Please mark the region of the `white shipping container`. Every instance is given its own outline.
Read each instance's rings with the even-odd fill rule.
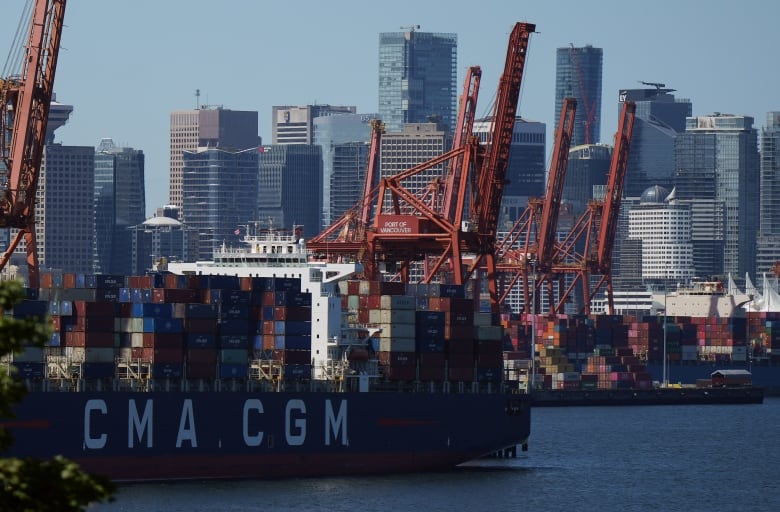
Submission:
[[[131,334],[131,347],[134,348],[143,348],[143,333],[141,332],[135,332]]]
[[[65,347],[64,356],[74,362],[81,362],[85,360],[85,355],[86,349],[83,347]]]
[[[144,317],[135,317],[133,318],[118,318],[119,324],[119,332],[130,333],[143,333]]]

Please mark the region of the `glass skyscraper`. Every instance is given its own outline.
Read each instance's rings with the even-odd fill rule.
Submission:
[[[692,103],[686,99],[676,99],[672,93],[673,89],[664,88],[664,84],[654,84],[658,86],[651,89],[624,89],[619,92],[618,111],[622,108],[623,101],[633,101],[636,105],[636,112],[632,135],[624,186],[624,196],[637,197],[650,187],[661,186],[670,190],[673,186],[675,166],[674,155],[674,141],[677,134],[685,131],[685,120],[692,115]]]
[[[780,260],[780,111],[767,112],[766,124],[761,133],[760,178],[760,231],[758,236],[756,269],[757,273],[770,272],[775,262]]]
[[[321,147],[317,145],[292,144],[264,146],[259,161],[258,192],[256,196],[258,212],[257,220],[264,223],[271,222],[274,228],[291,229],[295,226],[303,226],[303,236],[308,238],[318,234],[322,209],[322,156]]]
[[[379,53],[378,110],[388,132],[402,132],[404,123],[440,123],[449,132],[453,131],[457,114],[457,38],[456,34],[419,32],[412,27],[405,32],[389,33],[379,33]]]
[[[144,155],[142,151],[117,147],[111,139],[103,139],[97,149],[95,156],[95,231],[96,229],[94,271],[98,273],[113,274],[127,274],[131,272],[132,265],[131,250],[131,235],[127,228],[142,223],[145,217]]]
[[[212,259],[214,250],[224,244],[235,247],[239,245],[240,235],[244,233],[240,227],[257,219],[258,163],[258,148],[252,148],[239,151],[230,151],[213,148],[201,148],[196,151],[183,151],[182,193],[184,222],[188,227],[198,230],[200,241],[199,259]]]
[[[675,182],[677,199],[709,202],[714,210],[708,220],[713,223],[712,229],[723,232],[722,268],[696,268],[698,277],[731,275],[742,276],[747,272],[751,274],[755,273],[756,240],[759,227],[759,161],[757,143],[757,131],[753,126],[753,117],[722,114],[715,114],[708,116],[690,117],[686,119],[686,131],[676,136],[675,151],[676,171]],[[723,205],[725,214],[721,225],[716,211]],[[697,248],[694,244],[694,252],[711,248]],[[696,215],[696,208],[692,205],[692,215]],[[697,242],[695,231],[691,237]],[[696,229],[694,217],[692,229]]]
[[[217,106],[202,106],[196,110],[175,111],[170,114],[170,166],[169,203],[182,208],[181,214],[186,216],[186,211],[183,207],[182,193],[183,151],[196,151],[200,147],[218,148],[231,151],[244,150],[250,148],[256,148],[262,143],[258,133],[258,113],[254,111],[234,111]]]
[[[314,144],[321,146],[323,165],[323,192],[322,205],[323,209],[321,229],[328,226],[339,217],[360,198],[351,193],[355,186],[362,192],[365,172],[367,149],[371,136],[371,120],[377,118],[377,114],[353,114],[340,114],[318,117],[313,120],[314,132]],[[353,150],[360,147],[363,160],[353,160]],[[359,183],[345,183],[341,180],[359,180]]]
[[[589,45],[583,47],[566,47],[557,49],[556,56],[555,109],[554,115],[556,132],[564,99],[569,96],[577,99],[577,111],[571,143],[572,147],[580,145],[600,142],[600,124],[602,100],[602,72],[603,50]]]

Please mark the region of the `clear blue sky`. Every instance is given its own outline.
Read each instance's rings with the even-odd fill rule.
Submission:
[[[780,110],[780,67],[777,63],[777,27],[780,16],[780,2],[751,0],[742,2],[719,0],[656,0],[648,2],[601,0],[522,1],[518,0],[399,0],[377,2],[369,0],[295,1],[233,0],[135,0],[131,1],[69,0],[55,85],[58,101],[75,106],[69,124],[57,131],[57,140],[65,144],[96,146],[103,137],[113,138],[117,143],[143,150],[146,155],[147,214],[168,201],[169,112],[196,107],[195,89],[201,90],[201,102],[238,110],[258,110],[260,135],[270,144],[270,118],[272,105],[336,104],[357,106],[358,112],[369,113],[377,111],[378,33],[400,31],[400,26],[421,25],[421,31],[457,33],[458,41],[459,90],[466,66],[481,65],[483,74],[478,115],[489,113],[504,60],[508,34],[515,21],[535,22],[538,32],[531,40],[519,111],[525,118],[547,122],[549,135],[555,120],[554,103],[555,52],[557,47],[591,45],[604,49],[603,103],[601,141],[610,143],[616,126],[618,89],[640,87],[637,81],[662,82],[677,90],[676,96],[692,99],[694,116],[719,112],[754,116],[756,128],[764,125],[767,111]],[[3,0],[0,12],[0,67],[4,64],[25,0]]]

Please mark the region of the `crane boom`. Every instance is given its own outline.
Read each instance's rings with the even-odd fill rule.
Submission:
[[[627,165],[636,107],[634,102],[625,101],[622,106],[618,129],[615,135],[615,141],[605,194],[600,224],[598,262],[599,270],[604,273],[611,267],[611,259],[617,227],[618,217]]]
[[[51,101],[62,32],[66,0],[36,0],[32,15],[21,76],[4,79],[0,91],[0,152],[8,173],[7,187],[0,198],[0,226],[18,228],[18,232],[9,247],[0,259],[0,270],[4,268],[22,238],[26,240],[29,275],[29,287],[38,287],[38,263],[34,224],[34,207]]]
[[[535,31],[535,25],[528,23],[516,23],[510,36],[504,70],[499,82],[499,89],[492,118],[493,126],[491,139],[478,176],[476,190],[479,195],[478,200],[474,200],[476,224],[485,244],[485,249],[492,252],[495,244],[498,219],[505,181],[514,126],[530,34]]]
[[[546,195],[542,210],[539,244],[537,251],[538,264],[543,271],[549,270],[553,255],[553,251],[567,166],[570,145],[573,132],[577,101],[573,98],[564,98],[564,102],[560,116],[555,142],[555,148],[552,158],[549,181]]]

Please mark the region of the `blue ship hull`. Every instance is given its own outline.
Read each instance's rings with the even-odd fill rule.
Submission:
[[[50,457],[59,453],[81,464],[85,470],[121,481],[196,479],[270,478],[442,470],[496,451],[525,444],[530,432],[530,396],[513,394],[459,394],[392,392],[342,393],[316,392],[106,392],[30,392],[16,410],[16,418],[4,422],[15,438],[10,456]]]

